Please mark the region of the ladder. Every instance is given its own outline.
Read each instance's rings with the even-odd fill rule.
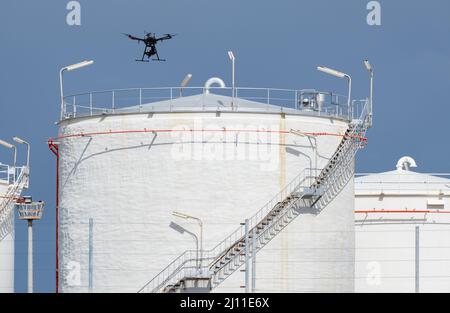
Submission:
[[[0,200],[0,241],[2,240],[10,233],[12,225],[13,220],[9,218],[14,209],[17,200],[20,196],[24,188],[28,188],[28,178],[29,176],[27,167],[20,167],[13,169],[19,172],[15,179],[13,183],[9,186],[5,195]]]
[[[318,215],[339,193],[354,175],[354,157],[356,153],[365,143],[364,137],[365,133],[370,126],[370,116],[368,109],[368,101],[365,102],[367,107],[358,120],[352,120],[335,152],[317,177],[312,176],[313,169],[305,169],[270,201],[248,220],[248,232],[244,231],[246,226],[242,225],[235,231],[212,249],[207,251],[202,251],[203,257],[199,261],[196,257],[196,250],[187,250],[177,258],[138,291],[142,293],[148,292],[155,293],[162,292],[166,293],[185,292],[192,292],[196,290],[209,291],[219,285],[244,264],[249,251],[256,253],[266,245],[281,232],[284,228],[306,209]]]

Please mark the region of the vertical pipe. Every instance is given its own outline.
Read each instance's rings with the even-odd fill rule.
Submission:
[[[256,228],[253,229],[252,246],[252,266],[251,264],[252,272],[252,285],[251,290],[252,288],[252,293],[255,293],[256,279],[256,237]]]
[[[415,229],[415,292],[418,293],[420,292],[419,285],[420,276],[419,267],[420,257],[419,253],[420,237],[419,230],[419,226],[416,226]]]
[[[13,162],[14,170],[14,182],[16,182],[17,174],[16,176],[16,171],[17,155],[17,148],[14,144],[12,147],[14,151],[13,160],[14,164]]]
[[[56,293],[59,293],[59,146],[55,146],[57,147],[57,152],[56,159],[57,157],[56,168],[56,210],[55,214],[56,218],[56,222],[55,226],[56,230],[56,235],[55,239],[56,243],[56,263],[55,267],[56,277]]]
[[[172,108],[173,94],[173,90],[171,86],[170,91],[170,112],[172,112]]]
[[[233,56],[232,61],[232,109],[234,109],[235,95],[235,59]]]
[[[33,244],[32,223],[32,219],[28,220],[28,293],[33,293]]]
[[[53,142],[48,142],[49,148],[56,157],[56,189],[55,222],[55,292],[59,294],[59,256],[58,258],[59,252],[59,239],[58,235],[59,231],[59,227],[58,223],[59,219],[59,149],[58,145]]]
[[[352,89],[352,80],[350,76],[348,75],[347,75],[349,87],[348,88],[348,108],[349,120],[352,121],[353,117],[352,103],[351,99]]]
[[[93,108],[92,97],[92,93],[90,93],[90,113],[91,117],[93,113]]]
[[[373,111],[373,95],[374,79],[374,75],[373,70],[372,68],[370,75],[371,73],[370,86],[370,114],[369,112],[370,120],[370,125],[372,125]]]
[[[199,262],[200,269],[202,268],[203,252],[203,224],[201,220],[198,220],[200,224],[200,264]]]
[[[93,219],[91,218],[89,218],[89,292],[92,293],[93,289]]]
[[[60,93],[61,99],[60,116],[60,120],[62,120],[64,116],[65,112],[64,94],[63,93],[63,73],[65,70],[65,68],[63,68],[62,70],[61,68],[59,75],[60,73]]]
[[[112,111],[114,114],[115,110],[115,92],[113,89],[112,94]]]
[[[196,240],[196,262],[197,272],[200,266],[199,257],[199,241],[196,235],[194,234],[192,234],[193,236]]]
[[[250,282],[249,281],[250,268],[249,251],[249,221],[247,218],[245,221],[245,292],[248,293],[249,293]]]
[[[76,115],[76,96],[73,96],[73,109],[72,107],[73,111],[73,117],[77,116]]]

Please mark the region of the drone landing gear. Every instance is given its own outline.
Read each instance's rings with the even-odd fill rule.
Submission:
[[[137,59],[134,61],[139,62],[149,62],[149,60],[143,60]]]
[[[154,61],[166,61],[166,59],[151,59]]]

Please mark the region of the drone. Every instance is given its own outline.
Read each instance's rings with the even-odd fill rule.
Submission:
[[[129,34],[123,34],[132,40],[136,40],[138,43],[142,41],[145,45],[144,51],[141,59],[137,59],[134,61],[143,62],[149,62],[149,59],[153,56],[157,56],[151,60],[158,61],[166,61],[165,59],[161,59],[158,54],[156,47],[157,43],[166,40],[172,39],[177,34],[166,34],[161,37],[156,37],[156,33],[149,33],[145,32],[144,38],[139,38]],[[144,59],[147,58],[147,60]]]

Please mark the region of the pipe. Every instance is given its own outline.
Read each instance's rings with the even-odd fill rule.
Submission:
[[[63,73],[66,69],[66,67],[62,68],[61,68],[59,73],[60,83],[60,96],[61,100],[60,107],[60,120],[63,120],[64,115],[65,111],[64,99],[63,84]]]
[[[396,166],[397,170],[404,170],[409,171],[412,166],[413,168],[417,167],[417,164],[414,159],[408,156],[401,157],[398,161]]]
[[[92,293],[93,289],[93,219],[91,218],[89,218],[89,272],[88,279],[89,293]]]
[[[30,218],[28,221],[28,293],[33,293],[33,237],[32,222],[33,222]]]
[[[419,285],[420,281],[420,233],[419,226],[416,226],[415,229],[415,293],[419,293],[420,291]]]
[[[348,102],[349,118],[350,122],[353,118],[353,111],[351,98],[352,92],[352,80],[351,76],[346,74],[345,76],[348,80]]]
[[[256,228],[253,229],[252,242],[252,266],[251,264],[252,272],[252,285],[251,287],[252,293],[255,293],[256,285],[256,249],[257,251],[256,242],[256,238],[257,234],[256,232]]]
[[[59,222],[59,166],[59,149],[58,145],[51,140],[49,140],[48,143],[49,148],[56,157],[56,204],[55,213],[56,219],[55,226],[56,230],[55,239],[56,244],[55,263],[55,292],[59,294]]]
[[[223,80],[217,77],[212,77],[205,82],[204,87],[204,92],[205,94],[209,94],[209,90],[211,86],[215,84],[219,85],[220,88],[225,88],[226,86]]]
[[[224,128],[216,129],[182,129],[184,130],[176,129],[145,129],[138,130],[122,130],[112,131],[112,130],[100,132],[80,133],[72,134],[50,138],[49,141],[52,141],[70,138],[78,138],[90,136],[103,135],[125,134],[136,133],[148,133],[181,132],[231,132],[254,133],[282,133],[287,134],[292,133],[292,131],[282,130],[267,130],[257,129],[253,130],[245,129],[228,129]],[[306,136],[333,136],[345,138],[351,138],[366,142],[367,138],[362,136],[354,135],[349,136],[338,133],[320,132],[302,132]]]
[[[245,221],[245,293],[249,293],[250,285],[249,277],[250,275],[250,262],[249,255],[250,257],[249,244],[249,221],[247,218]]]

